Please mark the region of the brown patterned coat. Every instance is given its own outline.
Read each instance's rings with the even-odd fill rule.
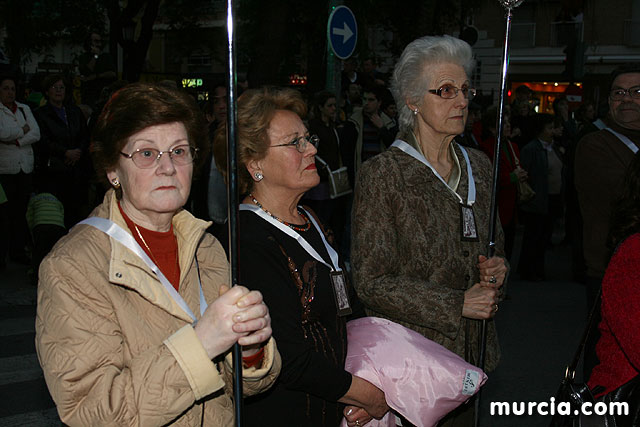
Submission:
[[[411,328],[473,363],[477,361],[481,321],[463,318],[461,314],[465,291],[479,281],[478,256],[487,253],[492,171],[489,159],[479,151],[467,148],[477,189],[477,200],[473,207],[479,236],[479,242],[460,241],[460,213],[458,200],[426,166],[399,149],[393,147],[364,163],[357,179],[352,216],[352,261],[355,285],[359,296],[365,305],[368,315],[386,318]],[[500,355],[494,322],[488,322],[488,334],[485,369],[491,372],[497,365]],[[458,192],[466,200],[468,181],[466,164],[459,146],[454,142],[454,149],[460,163],[461,173]],[[498,224],[496,256],[504,256],[502,227]]]

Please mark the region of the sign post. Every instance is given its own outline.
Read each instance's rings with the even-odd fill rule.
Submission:
[[[347,6],[339,6],[333,10],[328,19],[327,36],[332,50],[337,57],[341,59],[347,59],[355,50],[357,39],[357,25],[355,17],[352,11]]]
[[[357,25],[355,17],[352,11],[346,6],[341,5],[334,7],[329,17],[327,27],[327,39],[328,43],[327,54],[327,82],[326,86],[328,90],[334,92],[339,104],[341,95],[340,63],[336,58],[343,60],[351,56],[355,49],[357,41]],[[335,1],[330,2],[333,5]]]

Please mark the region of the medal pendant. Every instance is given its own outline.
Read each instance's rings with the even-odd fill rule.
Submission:
[[[345,277],[343,271],[334,271],[330,273],[330,277],[338,314],[340,316],[344,316],[348,315],[352,313],[352,309],[351,307],[347,290]]]
[[[479,241],[474,212],[472,206],[460,204],[460,215],[461,237],[461,241]]]

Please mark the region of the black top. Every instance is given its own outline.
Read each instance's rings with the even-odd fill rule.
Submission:
[[[81,166],[85,167],[88,162],[89,133],[84,115],[77,106],[69,104],[64,105],[67,123],[60,118],[52,105],[49,103],[35,110],[34,115],[40,128],[41,138],[38,143],[37,154],[39,166],[47,166],[52,172],[69,172],[73,170],[79,170]],[[80,148],[83,152],[83,160],[70,167],[65,162],[65,154],[67,150]]]
[[[240,211],[239,234],[239,263],[240,283],[250,289],[255,289],[261,292],[270,312],[273,334],[283,362],[282,371],[274,386],[267,392],[245,400],[245,418],[248,426],[339,426],[344,405],[335,402],[347,392],[351,384],[351,375],[343,369],[347,350],[346,320],[364,315],[363,309],[356,296],[352,285],[347,284],[354,315],[348,318],[338,317],[328,267],[312,258],[296,241],[251,211]],[[318,232],[312,225],[308,231],[298,233],[323,257],[326,263],[332,264]]]
[[[327,126],[321,119],[314,118],[309,121],[309,127],[308,127],[310,134],[315,134],[321,139],[317,148],[317,155],[330,166],[331,170],[335,170],[343,166],[341,158],[340,148],[336,130],[331,126]],[[320,163],[316,161],[317,168],[324,182],[328,179],[324,169],[320,167]]]

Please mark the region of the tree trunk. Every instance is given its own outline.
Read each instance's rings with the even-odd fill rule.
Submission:
[[[153,26],[159,11],[160,0],[151,0],[134,2],[130,1],[124,10],[121,10],[118,2],[112,0],[107,3],[107,9],[110,22],[110,29],[111,33],[110,38],[117,40],[122,47],[123,51],[123,79],[129,82],[134,82],[138,81],[144,68],[148,49],[150,45],[153,35]],[[122,29],[125,22],[132,22],[142,8],[145,8],[139,24],[140,28],[140,32],[137,40],[129,41],[123,39]]]

